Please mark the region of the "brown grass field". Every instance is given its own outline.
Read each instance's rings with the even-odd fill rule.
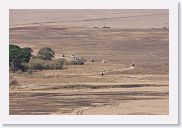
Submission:
[[[63,70],[46,70],[34,72],[31,76],[26,73],[10,73],[13,78],[17,80],[18,86],[10,89],[9,113],[12,115],[49,115],[53,114],[62,115],[146,115],[165,115],[169,113],[169,103],[168,72],[169,62],[168,58],[169,54],[169,29],[163,27],[168,25],[168,14],[165,10],[161,11],[144,10],[138,11],[134,10],[126,14],[118,10],[108,12],[105,15],[108,19],[102,17],[105,12],[97,10],[97,14],[91,11],[75,11],[75,15],[71,12],[64,10],[65,18],[61,11],[49,12],[50,16],[46,17],[42,11],[36,13],[30,11],[32,15],[28,19],[23,22],[21,18],[26,15],[26,10],[21,15],[20,10],[10,10],[10,43],[15,44],[21,47],[31,47],[34,51],[34,55],[41,47],[49,47],[56,51],[56,58],[59,58],[63,53],[67,56],[74,54],[86,58],[87,60],[84,65],[64,65]],[[106,60],[106,64],[101,64],[102,59]],[[77,14],[81,14],[80,18],[75,19]],[[92,58],[96,59],[93,63],[89,61]],[[101,71],[105,71],[105,75],[100,75]],[[60,17],[64,18],[65,21],[59,21]],[[37,18],[37,13],[43,17]],[[134,67],[130,66],[131,63],[135,63]],[[111,28],[102,28],[105,25]],[[122,22],[121,26],[117,25]],[[97,15],[97,19],[93,18]],[[115,19],[112,17],[120,17]],[[133,20],[137,21],[134,27],[135,22]],[[51,15],[53,12],[55,15]],[[84,20],[88,18],[90,20]],[[126,18],[121,18],[123,16]]]

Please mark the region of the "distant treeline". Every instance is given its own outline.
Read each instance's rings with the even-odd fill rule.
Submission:
[[[37,55],[32,55],[33,50],[30,48],[29,47],[21,48],[19,46],[15,45],[9,45],[9,68],[11,72],[21,71],[26,72],[26,71],[31,72],[34,70],[52,70],[57,69],[61,70],[62,69],[64,64],[67,65],[83,65],[85,61],[85,59],[84,58],[72,57],[62,57],[58,59],[55,59],[55,51],[54,51],[50,48],[46,47],[42,48],[38,51]]]

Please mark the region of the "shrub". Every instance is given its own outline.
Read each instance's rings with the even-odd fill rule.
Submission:
[[[62,69],[64,64],[64,59],[56,59],[52,61],[52,68],[55,69]]]
[[[54,57],[55,53],[51,48],[46,47],[41,49],[40,49],[37,54],[37,55],[40,59],[49,60],[50,60]]]
[[[84,64],[85,60],[84,58],[77,58],[77,64],[82,65]]]
[[[83,65],[85,61],[85,59],[83,58],[65,58],[64,63],[66,65]]]
[[[63,68],[64,60],[62,59],[48,60],[41,59],[37,58],[32,58],[29,62],[28,64],[29,68],[29,69],[34,70],[41,70],[46,69],[44,70],[52,69],[50,70],[58,69],[62,69]]]
[[[28,64],[29,69],[36,70],[40,70],[44,69],[43,65],[44,65],[45,62],[46,61],[38,58],[34,58],[30,59],[30,60]]]

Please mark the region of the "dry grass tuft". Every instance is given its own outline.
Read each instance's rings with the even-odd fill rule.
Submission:
[[[62,59],[49,60],[45,60],[37,58],[32,58],[28,64],[29,69],[36,70],[49,70],[62,69],[63,68],[64,60]]]
[[[64,59],[64,64],[67,65],[83,65],[85,61],[85,59],[83,58],[73,58],[69,57],[71,58],[67,57],[65,58]]]

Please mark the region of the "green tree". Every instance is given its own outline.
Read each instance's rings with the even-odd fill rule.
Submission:
[[[10,69],[14,72],[17,70],[21,67],[22,58],[22,54],[21,49],[19,46],[14,45],[10,45],[9,48],[9,63]]]
[[[55,53],[51,48],[46,47],[41,49],[40,49],[37,54],[37,55],[40,59],[49,60],[50,60],[54,57]]]
[[[20,69],[20,70],[24,70],[23,65],[21,64],[26,63],[28,63],[32,55],[31,54],[32,50],[29,49],[31,48],[25,48],[21,49],[19,46],[15,45],[9,45],[9,63],[10,69],[14,72]]]
[[[28,63],[30,59],[32,56],[32,54],[30,54],[34,51],[30,48],[26,47],[27,48],[22,48],[23,60],[24,58],[23,62],[26,63]]]

